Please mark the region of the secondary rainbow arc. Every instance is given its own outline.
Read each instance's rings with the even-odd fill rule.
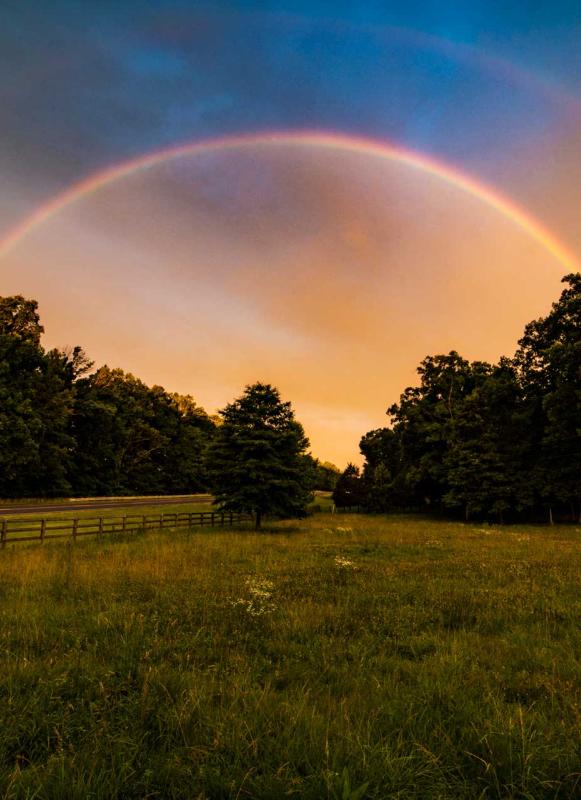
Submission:
[[[10,231],[0,242],[0,260],[6,256],[31,233],[38,227],[78,200],[94,193],[116,181],[168,161],[207,153],[257,147],[302,146],[362,154],[398,163],[438,178],[481,201],[507,218],[529,235],[569,271],[580,270],[580,262],[557,237],[538,220],[509,199],[484,183],[443,162],[414,151],[382,141],[330,133],[300,131],[296,132],[272,132],[230,136],[182,144],[149,153],[102,170],[76,183],[41,206]]]

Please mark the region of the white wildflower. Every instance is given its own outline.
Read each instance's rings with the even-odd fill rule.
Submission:
[[[344,557],[344,556],[337,555],[334,560],[336,567],[340,569],[350,569],[356,567],[353,561]]]
[[[257,617],[271,613],[276,609],[276,605],[273,599],[274,582],[266,579],[248,578],[245,583],[249,597],[239,599],[230,602],[232,606],[236,606],[243,607],[250,616]]]

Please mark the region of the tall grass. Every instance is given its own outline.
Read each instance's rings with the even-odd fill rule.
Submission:
[[[156,532],[124,538],[9,549],[0,554],[0,798],[317,798],[572,798],[580,796],[580,530],[572,528],[485,528],[401,517],[332,516],[325,514],[300,524],[280,523],[267,532],[236,531]]]

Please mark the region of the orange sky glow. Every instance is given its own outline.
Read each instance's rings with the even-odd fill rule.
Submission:
[[[350,459],[359,463],[358,441],[367,430],[387,424],[385,410],[415,378],[415,367],[424,356],[456,349],[466,358],[491,360],[513,352],[526,322],[545,313],[560,292],[560,279],[570,266],[539,239],[489,203],[435,174],[356,150],[280,143],[278,147],[244,146],[182,156],[120,177],[64,206],[13,243],[0,260],[3,294],[21,293],[38,299],[47,347],[81,344],[96,363],[122,367],[147,382],[192,395],[211,413],[238,395],[245,384],[259,380],[275,384],[292,404],[310,439],[313,455],[343,467]],[[547,229],[573,227],[566,202],[560,213],[557,187],[530,186],[524,174],[521,183],[532,195],[545,193]],[[576,147],[565,144],[554,174],[566,169]],[[570,237],[569,248],[581,244]]]

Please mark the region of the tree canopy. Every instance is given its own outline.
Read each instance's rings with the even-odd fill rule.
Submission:
[[[80,346],[46,352],[41,344],[42,333],[36,301],[17,296],[0,299],[0,497],[175,493],[207,491],[205,454],[216,425],[190,396],[171,394],[159,386],[149,387],[125,371],[104,366],[94,370],[92,363]]]
[[[349,463],[346,468],[339,476],[332,494],[333,500],[336,506],[341,507],[357,507],[364,503],[365,499],[361,477],[360,470],[356,465]]]
[[[581,273],[564,276],[564,289],[546,316],[528,323],[513,358],[502,357],[496,364],[466,360],[457,351],[425,357],[418,367],[418,385],[408,387],[388,409],[389,425],[364,434],[359,445],[365,460],[362,473],[351,463],[341,475],[333,464],[318,462],[307,453],[308,441],[290,406],[270,384],[254,383],[215,417],[209,417],[191,396],[171,393],[159,386],[150,387],[129,373],[106,366],[96,368],[80,346],[46,352],[41,343],[43,331],[36,302],[19,295],[0,299],[0,497],[186,493],[213,489],[222,509],[254,513],[258,527],[265,514],[290,517],[303,516],[313,488],[333,490],[337,505],[364,505],[373,512],[400,509],[435,510],[455,515],[499,519],[561,515],[578,521],[581,514]]]
[[[555,504],[567,510],[568,518],[579,519],[581,496],[581,274],[569,274],[562,279],[566,287],[548,315],[527,325],[514,358],[501,358],[498,364],[464,360],[457,352],[426,357],[418,367],[419,385],[405,389],[398,402],[388,408],[391,426],[366,433],[359,446],[365,458],[363,474],[367,506],[377,511],[401,508],[440,509],[455,513],[461,511],[466,518],[475,515],[504,519],[507,514],[539,514],[543,509],[550,514]]]

